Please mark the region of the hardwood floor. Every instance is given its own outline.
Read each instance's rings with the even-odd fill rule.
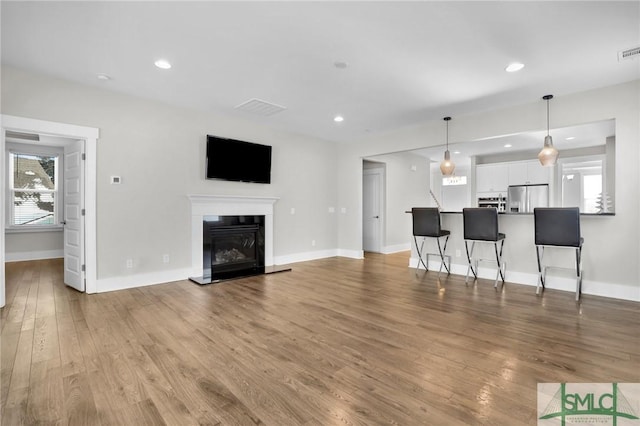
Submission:
[[[586,295],[578,305],[572,293],[547,290],[542,297],[535,296],[535,288],[507,283],[503,290],[494,291],[493,282],[482,280],[466,287],[463,277],[418,273],[407,267],[408,254],[366,256],[365,261],[335,258],[294,264],[293,271],[203,286],[184,281],[96,295],[81,294],[63,285],[61,260],[7,263],[6,268],[7,305],[2,310],[1,394],[2,398],[2,425],[39,424],[108,425],[179,425],[202,424],[237,425],[372,425],[376,424],[499,425],[536,424],[536,388],[538,382],[640,382],[640,304]]]

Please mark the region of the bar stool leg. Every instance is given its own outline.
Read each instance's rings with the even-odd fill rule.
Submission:
[[[581,262],[581,247],[577,247],[579,248],[576,248],[576,269],[577,273],[576,292],[576,301],[580,300],[581,290],[582,279]]]
[[[494,243],[495,252],[496,256],[497,268],[496,278],[494,284],[494,288],[497,288],[498,280],[499,276],[502,280],[502,282],[504,285],[505,279],[506,264],[503,263],[502,258],[503,248],[504,244],[504,240],[501,240],[500,250],[498,253],[498,242]]]
[[[536,250],[538,269],[539,273],[537,286],[536,290],[536,294],[540,294],[541,289],[544,290],[545,286],[543,275],[542,260],[544,252],[544,248],[545,247],[536,245]]]
[[[470,269],[474,276],[474,279],[477,279],[477,262],[476,265],[475,271],[472,265],[472,260],[473,252],[475,244],[475,241],[472,241],[471,250],[469,252],[468,241],[465,240],[465,246],[468,262],[468,266],[465,281],[465,285],[468,281],[469,275],[469,271]]]
[[[501,277],[502,279],[503,285],[505,281],[506,267],[507,265],[505,260],[503,258],[503,251],[505,240],[502,240],[501,242],[500,255],[500,260],[502,267]]]
[[[497,249],[498,243],[494,241],[494,247],[496,258],[496,263],[497,267],[496,276],[494,283],[494,288],[497,288],[498,279],[501,273],[501,269],[500,258],[498,254],[498,247]]]
[[[428,267],[425,263],[423,259],[423,250],[425,239],[423,238],[420,248],[418,248],[417,236],[414,236],[415,245],[419,260],[416,267],[416,273],[418,272],[420,263],[422,263],[426,270],[428,271]]]
[[[449,235],[446,235],[445,240],[444,247],[445,248],[441,249],[440,240],[440,238],[437,238],[439,252],[441,260],[441,266],[440,264],[439,274],[440,274],[443,264],[447,272],[447,275],[450,275],[450,270],[451,258],[449,255],[449,266],[446,265],[445,257],[444,252],[446,252],[447,242],[448,244]]]

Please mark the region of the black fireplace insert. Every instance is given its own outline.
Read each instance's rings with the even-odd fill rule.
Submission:
[[[265,272],[265,235],[264,216],[205,216],[203,222],[203,272],[202,283],[208,283],[226,279],[262,274]]]

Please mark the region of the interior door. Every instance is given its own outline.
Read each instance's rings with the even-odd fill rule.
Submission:
[[[84,215],[82,210],[84,203],[84,165],[82,157],[84,150],[84,140],[79,140],[65,146],[64,159],[64,216],[63,220],[64,226],[64,280],[65,284],[79,291],[85,291],[85,283],[83,267],[84,263]]]
[[[377,252],[381,252],[382,222],[381,216],[382,204],[382,172],[379,170],[371,171],[366,169],[363,175],[363,247],[364,251]]]

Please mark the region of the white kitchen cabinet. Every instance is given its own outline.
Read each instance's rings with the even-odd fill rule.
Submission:
[[[508,185],[523,185],[527,183],[528,179],[528,168],[526,164],[522,163],[508,163]]]
[[[507,164],[484,164],[476,166],[476,192],[499,192],[506,193],[509,182],[509,168]]]
[[[550,183],[550,173],[555,169],[552,167],[545,167],[541,165],[539,161],[532,161],[527,164],[527,168],[528,180],[527,184],[546,184]]]
[[[541,166],[538,161],[525,161],[523,162],[516,162],[508,163],[508,184],[511,185],[540,184],[548,184],[550,181],[549,174],[551,169]]]

